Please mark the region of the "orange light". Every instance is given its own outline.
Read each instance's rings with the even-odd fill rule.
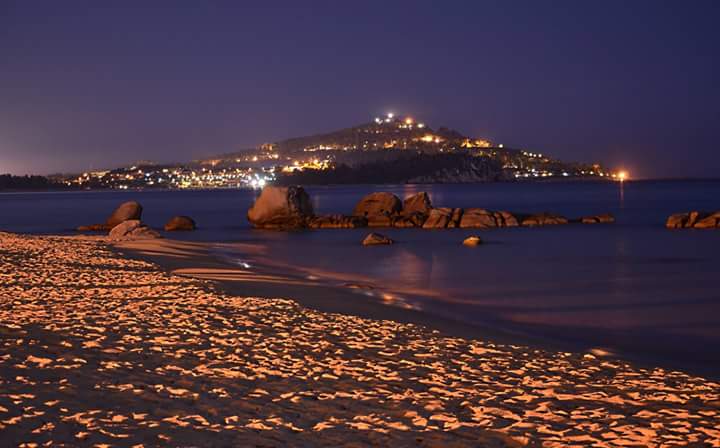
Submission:
[[[617,177],[621,182],[627,179],[628,177],[628,173],[625,171],[620,171],[619,173],[618,171]]]

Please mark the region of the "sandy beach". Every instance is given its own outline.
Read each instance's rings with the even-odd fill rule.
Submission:
[[[192,243],[157,242],[113,247],[105,238],[24,236],[0,232],[0,438],[5,446],[366,446],[662,446],[685,445],[720,446],[720,383],[681,372],[642,367],[592,353],[569,352],[509,343],[499,334],[480,338],[441,320],[437,325],[401,307],[383,307],[360,301],[321,299],[304,307],[292,299],[292,290],[317,287],[304,281],[235,270],[223,273],[223,265],[188,268],[186,263],[200,250]],[[229,291],[216,282],[230,276],[240,285]],[[163,266],[136,257],[164,257]]]

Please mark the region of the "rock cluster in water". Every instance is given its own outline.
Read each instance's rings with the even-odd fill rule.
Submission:
[[[710,212],[690,211],[692,212],[674,214],[668,217],[666,223],[666,227],[671,229],[688,228],[706,229],[707,228],[720,228],[720,211]]]
[[[527,226],[525,227],[565,224],[572,222],[567,218],[553,213],[525,214],[518,214],[507,211],[494,211],[481,208],[434,208],[427,193],[421,192],[408,197],[403,201],[394,194],[386,192],[374,192],[362,198],[355,206],[351,215],[315,215],[308,195],[302,187],[281,187],[269,186],[265,188],[248,213],[248,219],[255,228],[275,229],[384,227],[437,229],[444,228],[493,228]],[[614,218],[608,214],[583,217],[572,221],[579,223],[614,223]]]
[[[140,220],[143,209],[139,203],[135,201],[128,201],[119,205],[106,220],[104,223],[81,226],[76,229],[79,231],[109,231],[117,225],[129,220]]]
[[[108,232],[108,236],[113,240],[121,240],[147,238],[161,238],[160,233],[152,229],[141,221],[143,208],[140,203],[133,201],[129,201],[121,204],[114,210],[104,223],[77,227],[77,230],[82,232],[89,231]],[[187,216],[175,216],[168,221],[164,227],[164,231],[191,231],[196,229],[196,225],[194,220]]]

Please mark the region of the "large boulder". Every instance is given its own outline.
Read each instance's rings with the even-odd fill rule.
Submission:
[[[385,236],[378,233],[371,233],[366,236],[366,238],[362,241],[362,245],[366,246],[375,245],[387,245],[392,244],[395,242],[388,237]]]
[[[123,203],[115,209],[111,215],[107,219],[105,223],[108,227],[112,228],[125,221],[130,220],[140,220],[143,209],[141,205],[136,201],[130,201]]]
[[[175,216],[168,221],[164,226],[164,231],[193,231],[196,229],[196,225],[195,221],[191,218],[187,216]]]
[[[422,227],[426,229],[446,228],[451,219],[453,212],[453,208],[433,208],[430,212],[427,218]]]
[[[354,228],[367,227],[367,219],[363,217],[334,214],[332,215],[316,216],[308,219],[307,226],[314,229],[339,228]]]
[[[429,214],[432,209],[432,205],[429,196],[426,192],[421,192],[408,197],[403,201],[402,208],[402,213],[407,216],[415,214],[429,215]]]
[[[497,222],[493,212],[480,208],[466,208],[459,222],[459,227],[464,228],[486,228],[497,227]]]
[[[393,219],[399,215],[402,209],[402,204],[399,198],[393,194],[385,192],[374,192],[362,198],[355,207],[352,214],[355,216],[363,217],[368,220],[368,225],[372,227],[380,227],[391,226]]]
[[[283,229],[301,228],[306,226],[308,220],[314,216],[313,209],[309,196],[303,188],[295,186],[288,187],[266,186],[247,214],[248,221],[256,228]]]
[[[160,238],[161,236],[159,233],[145,225],[139,220],[126,220],[112,228],[109,233],[109,238],[112,240],[145,239],[152,238]]]
[[[79,231],[109,231],[122,222],[129,220],[140,220],[143,209],[141,205],[136,201],[129,201],[123,203],[114,210],[104,223],[81,226],[76,229]]]

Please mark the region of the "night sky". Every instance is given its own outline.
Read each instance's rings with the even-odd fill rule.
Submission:
[[[434,126],[444,125],[509,146],[540,151],[567,160],[604,162],[611,168],[627,168],[634,177],[717,177],[720,166],[720,1],[661,2],[494,1],[322,2],[221,2],[101,2],[0,0],[0,172],[41,174],[113,167],[139,160],[179,161],[242,149],[288,137],[327,131],[368,121],[385,112],[409,114]]]

